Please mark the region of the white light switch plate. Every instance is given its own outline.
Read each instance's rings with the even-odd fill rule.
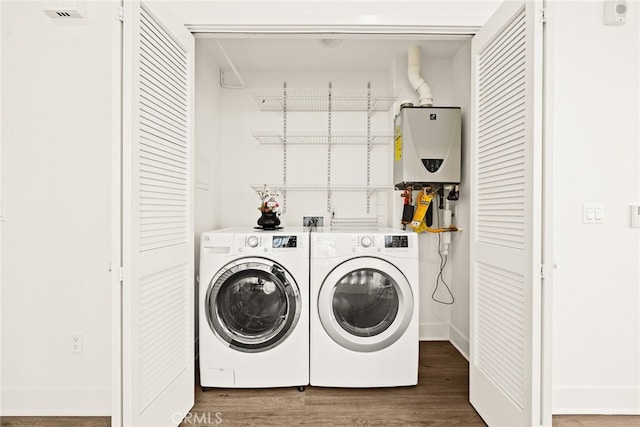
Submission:
[[[600,224],[604,222],[604,205],[601,203],[584,203],[583,205],[582,222],[585,224]]]

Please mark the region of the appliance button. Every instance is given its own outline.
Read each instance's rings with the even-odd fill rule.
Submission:
[[[363,236],[360,240],[360,242],[361,246],[366,248],[371,246],[373,242],[372,238],[369,236]]]
[[[259,245],[259,241],[258,237],[254,236],[249,236],[246,241],[246,242],[249,247],[254,248],[258,246]]]

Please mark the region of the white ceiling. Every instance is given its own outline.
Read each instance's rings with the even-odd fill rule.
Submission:
[[[350,26],[374,25],[383,27],[396,26],[440,27],[447,26],[481,27],[503,1],[501,0],[161,0],[180,21],[190,28],[213,26],[217,28],[226,27],[272,28],[274,26],[295,26],[308,29],[309,26],[323,26],[328,29],[343,25]]]
[[[324,47],[318,37],[292,38],[276,38],[264,36],[257,36],[252,38],[222,38],[217,40],[238,70],[275,71],[363,71],[388,71],[394,59],[405,61],[409,47],[417,45],[422,46],[422,58],[452,58],[455,54],[467,41],[466,39],[442,40],[416,40],[346,38],[335,48]],[[203,44],[222,69],[230,69],[229,64],[214,38],[199,38],[197,42]]]

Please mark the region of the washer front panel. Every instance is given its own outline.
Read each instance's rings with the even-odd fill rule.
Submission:
[[[215,335],[233,348],[245,352],[260,352],[275,347],[286,339],[296,326],[302,308],[300,290],[290,273],[279,264],[266,258],[251,257],[236,260],[224,266],[211,280],[205,299],[205,310],[208,322]]]
[[[353,351],[368,352],[380,350],[393,344],[405,333],[413,314],[413,293],[407,279],[399,269],[387,261],[372,257],[357,257],[341,263],[330,272],[323,282],[318,295],[318,312],[322,325],[329,336],[338,344]]]

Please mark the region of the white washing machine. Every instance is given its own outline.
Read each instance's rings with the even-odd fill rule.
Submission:
[[[347,387],[382,387],[416,385],[418,378],[419,325],[418,320],[418,243],[416,234],[393,229],[361,230],[339,230],[320,229],[311,233],[310,384],[316,386]]]
[[[309,234],[301,228],[290,228],[273,231],[233,228],[203,233],[201,237],[199,301],[199,347],[200,379],[202,387],[246,388],[296,386],[301,390],[308,384],[309,374]]]

